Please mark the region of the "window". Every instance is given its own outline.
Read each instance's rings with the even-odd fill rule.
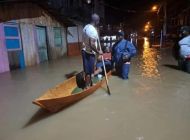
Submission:
[[[21,50],[21,45],[20,41],[19,28],[17,24],[4,24],[4,28],[5,40],[6,47],[8,51]]]
[[[54,27],[54,43],[56,47],[62,47],[62,39],[61,32],[61,28],[58,27]]]
[[[11,49],[19,49],[20,47],[20,41],[17,39],[6,39],[5,43],[6,41],[6,47],[8,50]]]
[[[12,37],[10,36],[14,37],[17,37],[18,35],[18,28],[17,27],[5,26],[4,28],[5,32],[5,36],[7,36]]]

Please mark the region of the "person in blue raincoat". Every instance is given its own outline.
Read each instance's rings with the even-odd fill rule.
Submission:
[[[124,38],[124,32],[120,30],[117,35],[118,39],[118,42],[115,43],[112,49],[112,64],[116,71],[118,75],[122,77],[124,79],[128,79],[128,77],[130,66],[130,61],[133,56],[135,56],[136,52],[136,49],[134,45],[130,42],[125,39]]]

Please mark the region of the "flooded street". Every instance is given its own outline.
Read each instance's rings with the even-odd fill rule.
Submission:
[[[65,80],[65,75],[73,71],[80,71],[82,68],[81,57],[66,58],[53,62],[47,63],[33,67],[27,68],[26,70],[0,74],[0,140],[50,140],[54,139],[73,140],[190,140],[190,74],[184,72],[177,69],[177,62],[171,57],[171,48],[150,48],[148,40],[145,39],[138,42],[138,55],[132,60],[131,69],[129,76],[129,80],[125,81],[113,75],[109,80],[109,84],[112,95],[108,96],[106,92],[106,85],[99,89],[93,94],[89,96],[77,103],[55,114],[51,114],[42,110],[37,106],[33,105],[32,101],[48,89]]]
[[[140,69],[140,74],[141,72],[142,76],[153,78],[154,77],[160,77],[160,74],[158,68],[159,62],[160,64],[161,56],[160,51],[155,49],[156,48],[150,48],[150,43],[149,43],[147,38],[145,38],[143,43],[144,44],[139,46],[141,47],[142,45],[142,48],[139,48],[139,56],[137,60],[137,65],[138,65]]]

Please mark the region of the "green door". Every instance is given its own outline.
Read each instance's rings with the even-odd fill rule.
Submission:
[[[40,62],[43,62],[48,60],[47,47],[46,31],[46,28],[45,27],[41,27],[37,26],[36,28],[37,38],[37,43],[39,58]]]

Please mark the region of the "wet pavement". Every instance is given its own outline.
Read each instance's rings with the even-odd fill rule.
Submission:
[[[73,71],[80,71],[82,68],[80,57],[66,58],[59,60],[28,68],[21,71],[17,70],[10,73],[6,73],[0,74],[0,140],[50,140],[54,139],[73,140],[190,140],[190,74],[178,70],[176,66],[177,62],[171,57],[171,48],[150,48],[147,40],[138,42],[138,55],[132,61],[132,65],[129,77],[129,80],[125,81],[115,76],[110,77],[109,84],[112,95],[108,96],[106,93],[106,86],[97,90],[95,93],[87,97],[81,101],[55,114],[51,114],[40,109],[39,107],[32,104],[32,100],[39,96],[48,89],[65,80],[65,75]]]

